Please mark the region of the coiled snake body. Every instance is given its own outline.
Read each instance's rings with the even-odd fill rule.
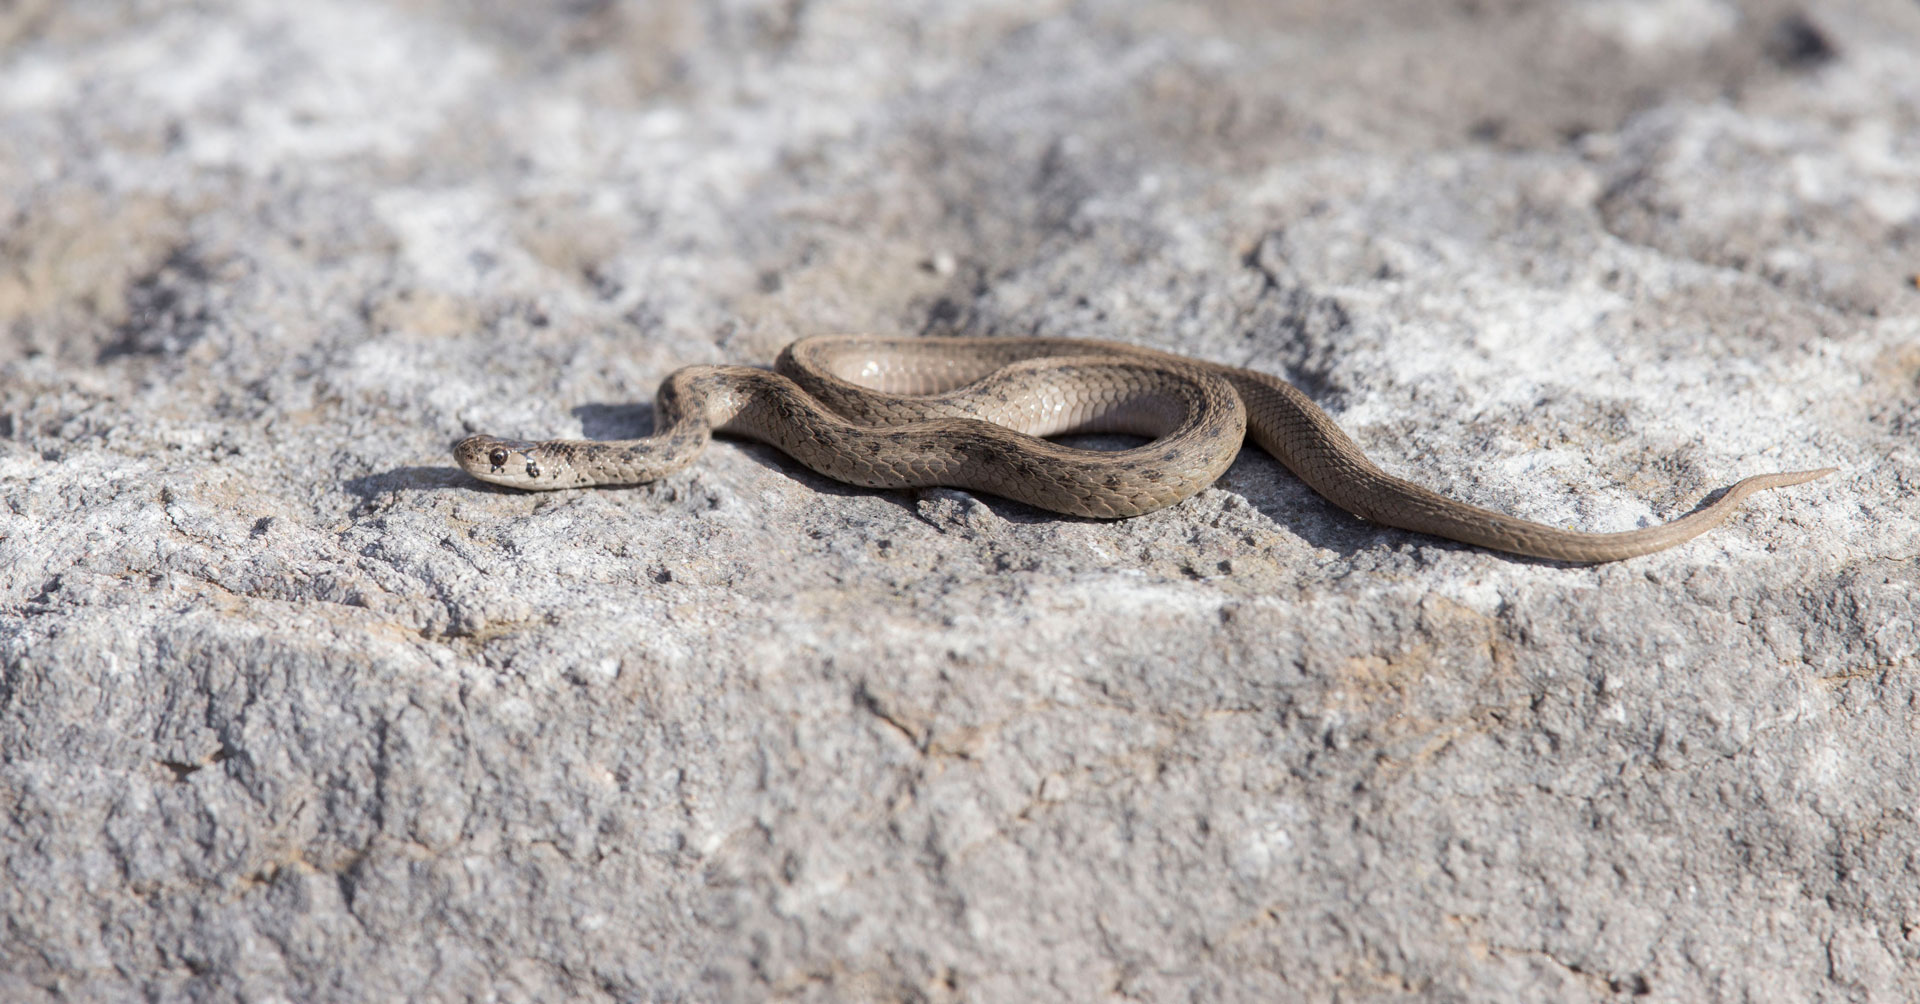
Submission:
[[[1611,561],[1671,547],[1723,522],[1749,494],[1823,477],[1835,468],[1748,476],[1712,503],[1674,521],[1624,532],[1588,533],[1559,529],[1455,501],[1382,471],[1317,405],[1289,383],[1269,374],[1116,343],[1056,338],[894,338],[849,335],[806,338],[786,347],[773,371],[738,366],[691,366],[669,375],[656,395],[654,436],[627,441],[522,441],[475,435],[454,446],[458,465],[483,481],[531,490],[651,482],[692,462],[716,430],[761,440],[834,480],[875,488],[946,486],[987,492],[1066,514],[1111,518],[1143,514],[1180,502],[1217,480],[1249,437],[1332,503],[1369,521],[1522,555],[1576,562]],[[1038,437],[1108,431],[1152,438],[1145,446],[1112,452],[1072,449]]]

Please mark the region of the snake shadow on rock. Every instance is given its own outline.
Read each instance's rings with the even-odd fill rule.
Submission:
[[[1343,560],[1412,543],[1452,550],[1483,550],[1472,545],[1373,524],[1345,512],[1318,495],[1274,459],[1249,444],[1216,485],[1219,489],[1236,493],[1274,524],[1274,528],[1316,548],[1334,552]],[[785,475],[823,496],[878,498],[920,519],[921,489],[874,489],[843,483],[817,473],[771,445],[723,434],[715,438],[721,449],[740,449],[754,462]],[[481,481],[452,466],[408,466],[345,481],[344,486],[361,500],[358,510],[369,508],[377,496],[390,492],[455,487],[516,496],[522,491]],[[643,437],[652,433],[654,408],[651,403],[584,404],[571,409],[586,439],[617,440]],[[1114,521],[1060,514],[990,494],[967,492],[997,517],[1009,523],[1028,525],[1068,522],[1105,524]],[[1122,435],[1076,435],[1055,438],[1064,445],[1097,451],[1124,450],[1148,440]],[[1570,563],[1508,554],[1501,557],[1519,563],[1564,566]],[[1264,550],[1274,544],[1253,544],[1249,550]],[[1194,503],[1190,500],[1174,505],[1174,511]]]
[[[340,483],[350,493],[364,501],[384,493],[398,491],[422,491],[450,487],[492,487],[473,478],[456,466],[444,465],[438,466],[408,465],[345,480]]]
[[[1327,502],[1298,480],[1279,463],[1249,445],[1220,482],[1230,490],[1255,489],[1242,492],[1244,498],[1282,530],[1318,548],[1332,550],[1346,560],[1398,536],[1465,550],[1471,546],[1377,526],[1357,519]],[[754,462],[783,474],[826,496],[876,498],[897,506],[919,519],[920,489],[873,489],[846,484],[821,475],[774,447],[749,439],[723,435],[715,437],[722,447],[740,449]],[[637,403],[616,405],[588,404],[571,409],[587,439],[614,440],[646,436],[653,431],[653,405]],[[987,493],[966,493],[1007,523],[1030,525],[1068,522],[1101,524],[1114,521],[1060,514]],[[1096,451],[1116,451],[1143,445],[1148,439],[1123,435],[1073,435],[1054,438],[1064,445]],[[1261,482],[1272,482],[1273,491],[1257,490]]]
[[[451,487],[489,490],[493,494],[515,494],[512,490],[478,481],[456,466],[434,466],[410,465],[343,480],[340,485],[357,500],[350,513],[355,518],[375,513],[379,497],[392,493],[411,491],[432,491]]]

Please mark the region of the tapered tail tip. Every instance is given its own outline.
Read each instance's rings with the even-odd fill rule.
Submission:
[[[1748,491],[1767,490],[1795,485],[1825,477],[1838,472],[1839,467],[1827,467],[1817,469],[1760,475],[1747,478],[1735,486],[1736,489],[1744,488]]]

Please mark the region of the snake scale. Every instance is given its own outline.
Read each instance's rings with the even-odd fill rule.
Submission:
[[[1668,548],[1720,524],[1753,492],[1801,483],[1832,473],[1836,468],[1757,475],[1737,482],[1717,500],[1670,522],[1612,534],[1569,531],[1461,503],[1383,471],[1303,392],[1277,376],[1123,344],[1063,338],[900,338],[840,335],[801,339],[784,349],[774,369],[701,364],[673,372],[657,391],[653,436],[625,441],[524,441],[474,435],[453,448],[458,465],[480,480],[529,490],[651,482],[692,462],[717,430],[767,442],[828,478],[873,488],[947,486],[996,494],[1060,513],[1108,518],[1139,515],[1177,503],[1216,481],[1249,437],[1335,506],[1373,522],[1521,555],[1573,562],[1606,562]],[[1144,446],[1111,452],[1070,448],[1039,437],[1103,431],[1151,438]]]

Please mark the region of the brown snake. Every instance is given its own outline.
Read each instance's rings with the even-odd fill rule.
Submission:
[[[1111,518],[1138,515],[1178,503],[1217,480],[1248,436],[1333,504],[1372,522],[1522,555],[1575,562],[1618,560],[1670,547],[1720,524],[1752,493],[1820,478],[1836,468],[1758,475],[1739,481],[1714,502],[1670,522],[1612,534],[1562,530],[1458,502],[1382,471],[1318,406],[1288,382],[1268,374],[1117,343],[1055,338],[893,338],[850,335],[805,338],[785,348],[774,372],[742,366],[690,366],[667,376],[655,398],[654,436],[627,441],[520,441],[475,435],[455,445],[460,467],[483,481],[531,490],[651,482],[692,462],[717,430],[771,443],[810,468],[835,480],[875,488],[948,486],[991,493],[1066,514]],[[1142,447],[1110,452],[1073,449],[1038,437],[1109,431],[1152,438]]]

